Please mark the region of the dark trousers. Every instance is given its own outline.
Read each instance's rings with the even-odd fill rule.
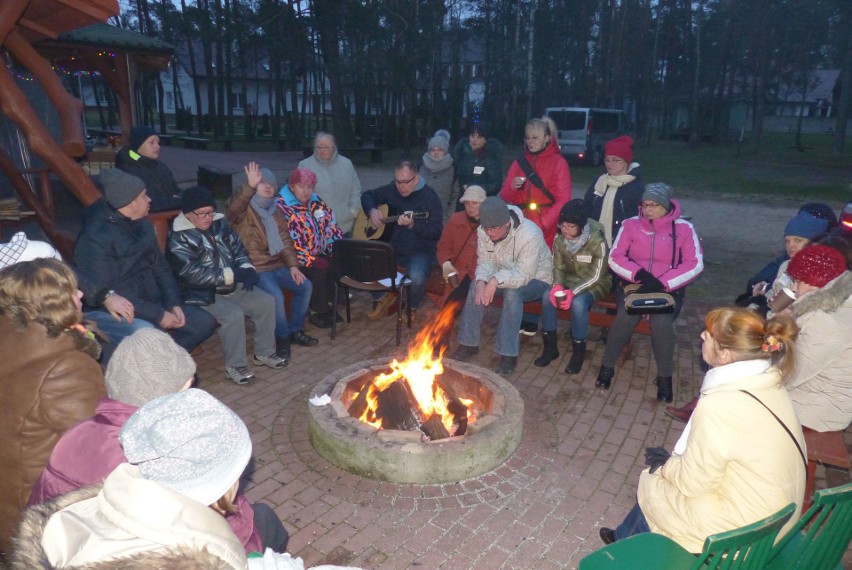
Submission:
[[[315,313],[324,314],[333,308],[332,303],[335,281],[330,262],[327,257],[317,257],[310,267],[304,267],[300,268],[303,274],[310,280],[313,285],[313,289],[310,301],[310,310]]]
[[[263,543],[264,548],[271,548],[274,552],[285,553],[289,539],[289,535],[278,517],[271,507],[263,503],[256,503],[251,506],[254,512],[254,525]]]
[[[198,307],[186,305],[180,305],[185,317],[185,325],[178,329],[173,329],[170,331],[175,342],[189,352],[206,340],[213,334],[216,326],[216,320],[211,314]]]

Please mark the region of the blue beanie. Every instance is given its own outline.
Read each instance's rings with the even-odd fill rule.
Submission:
[[[828,220],[817,218],[805,212],[800,212],[786,224],[784,235],[802,237],[807,239],[812,242],[823,236],[826,232],[829,224]]]

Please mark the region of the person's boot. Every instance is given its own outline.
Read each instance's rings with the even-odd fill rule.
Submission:
[[[517,356],[501,356],[500,360],[496,369],[495,370],[496,373],[502,375],[508,375],[514,372],[517,364]]]
[[[673,398],[672,380],[672,376],[665,377],[657,376],[654,381],[657,386],[657,399],[668,403],[672,402]]]
[[[556,331],[542,331],[543,345],[543,353],[534,361],[534,365],[538,367],[545,367],[549,365],[551,361],[559,357],[559,353],[557,345],[557,338]]]
[[[680,408],[676,408],[672,406],[667,406],[664,413],[670,417],[676,420],[684,423],[688,422],[698,402],[699,398],[697,395],[693,400]]]
[[[611,382],[615,372],[614,368],[603,366],[601,366],[599,373],[595,382],[595,386],[601,388],[605,389],[609,389],[611,385]]]
[[[569,374],[578,374],[582,368],[586,351],[586,340],[579,341],[575,340],[572,344],[573,351],[568,364],[565,369],[565,372]]]
[[[385,316],[389,307],[396,302],[396,293],[386,293],[375,305],[373,309],[368,314],[368,318],[371,320],[376,320]]]

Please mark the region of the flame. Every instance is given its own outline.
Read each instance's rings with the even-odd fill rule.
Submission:
[[[401,362],[394,358],[390,364],[390,372],[379,374],[367,388],[368,392],[366,395],[367,407],[359,419],[363,422],[382,430],[381,419],[377,417],[378,395],[396,381],[406,382],[410,388],[419,408],[421,422],[425,422],[437,415],[448,432],[453,433],[454,415],[446,409],[450,398],[435,380],[444,371],[442,358],[447,348],[446,341],[456,316],[461,308],[461,301],[451,300],[446,303],[434,320],[423,328],[409,345],[406,358]],[[474,401],[458,398],[468,409],[468,421],[473,421],[471,406]]]

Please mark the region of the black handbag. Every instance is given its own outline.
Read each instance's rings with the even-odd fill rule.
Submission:
[[[673,295],[664,291],[639,293],[638,291],[641,286],[639,283],[631,283],[623,287],[625,297],[624,302],[625,308],[628,314],[649,314],[670,313],[674,311],[675,305],[675,299]],[[676,232],[674,220],[672,223],[672,230],[673,246],[671,268],[675,268],[677,247],[676,246]]]

